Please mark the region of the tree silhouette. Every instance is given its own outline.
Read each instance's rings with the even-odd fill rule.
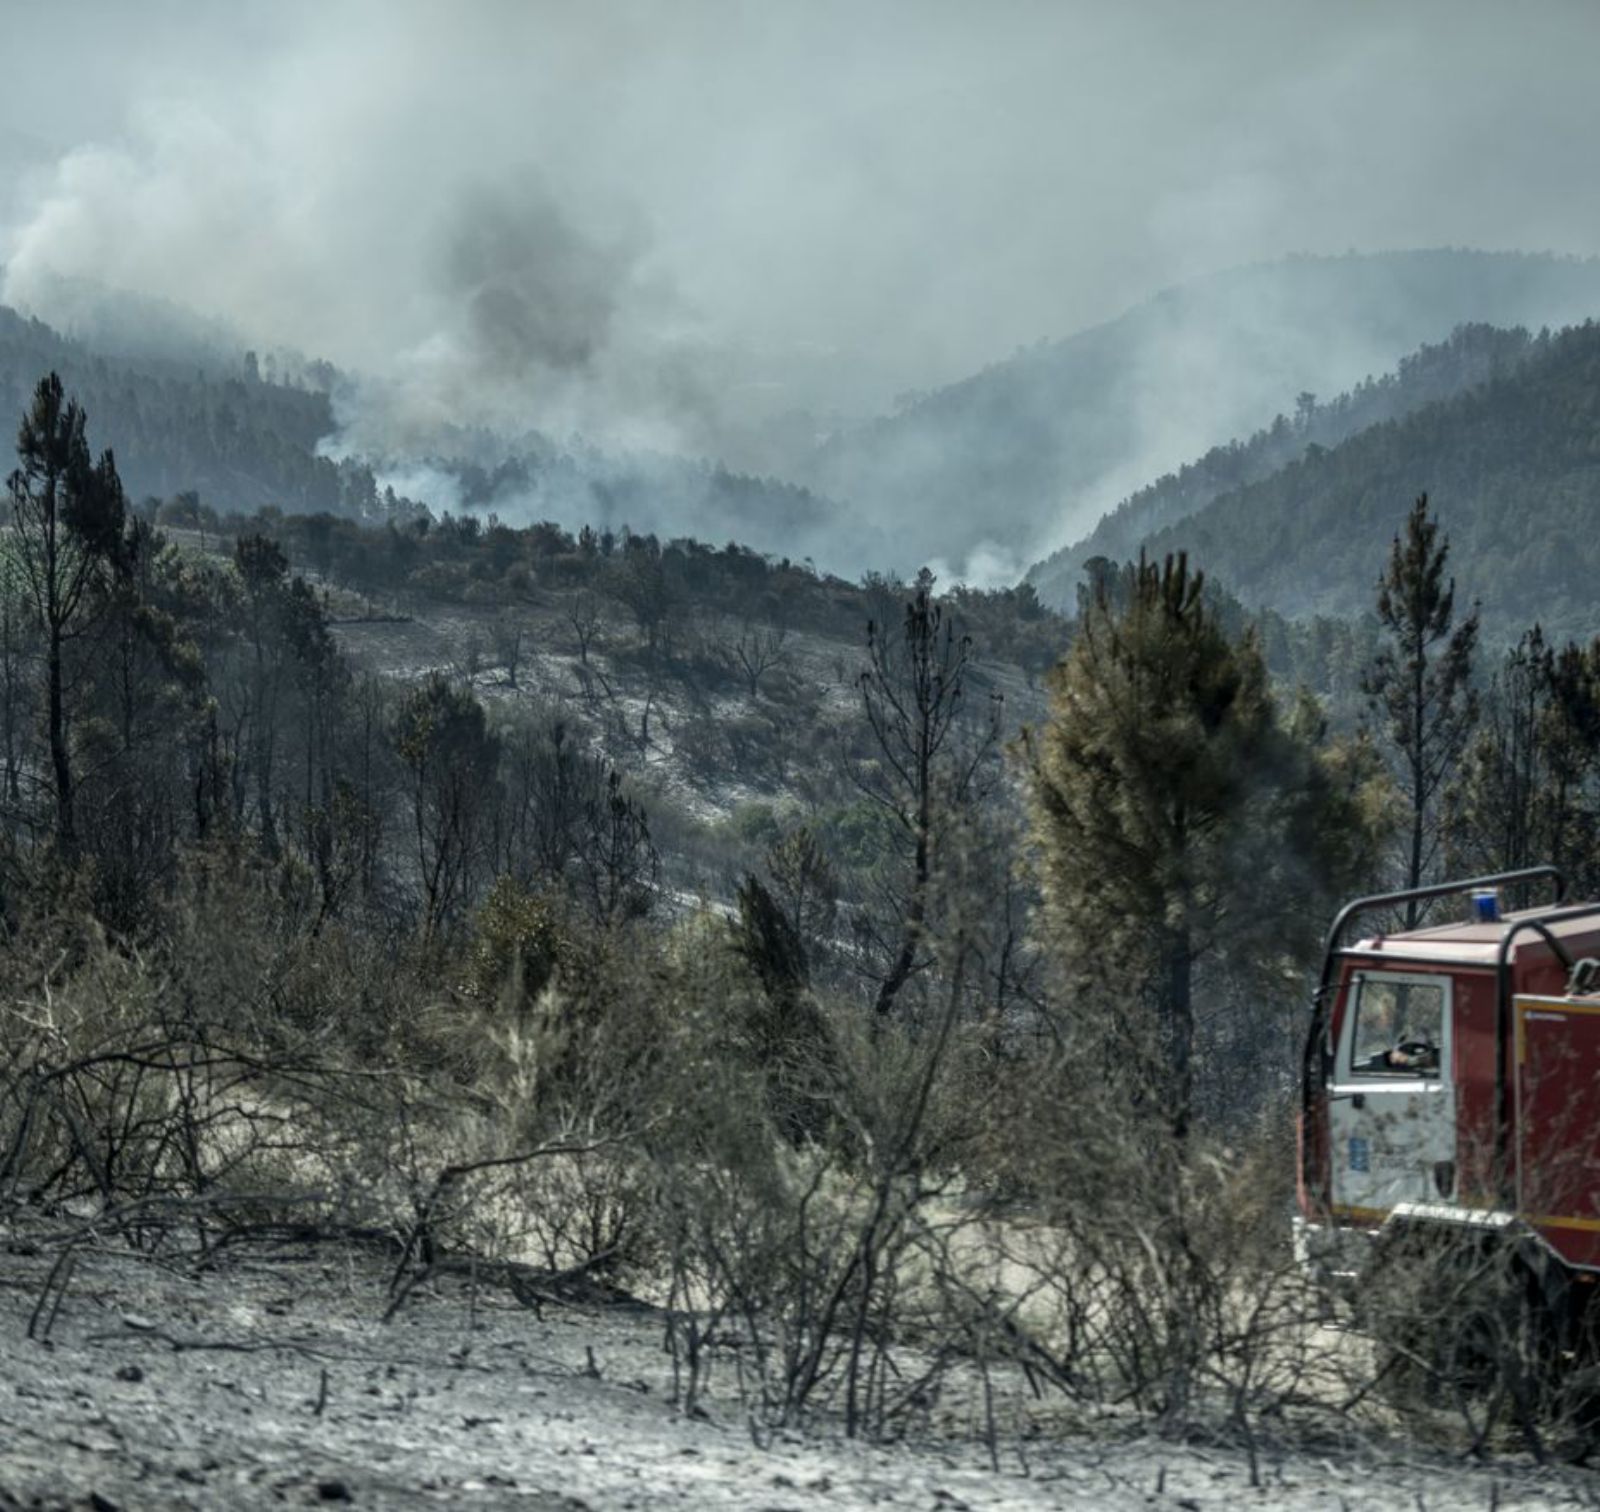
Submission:
[[[1457,627],[1454,623],[1454,580],[1444,578],[1450,545],[1429,513],[1427,493],[1418,496],[1402,531],[1393,541],[1389,564],[1378,586],[1377,614],[1387,640],[1369,666],[1362,685],[1372,709],[1380,716],[1379,733],[1392,753],[1407,809],[1407,840],[1403,880],[1408,888],[1418,887],[1431,873],[1440,842],[1439,801],[1476,724],[1480,704],[1470,681],[1479,625],[1476,607]],[[1414,927],[1419,914],[1415,901],[1407,908],[1407,927]]]
[[[869,623],[868,664],[858,683],[876,760],[858,764],[853,775],[861,791],[891,818],[909,864],[894,890],[895,937],[875,998],[875,1012],[885,1016],[926,958],[930,902],[953,818],[984,795],[983,774],[999,740],[999,698],[991,699],[988,712],[966,722],[966,688],[971,669],[971,638],[958,633],[932,595],[933,578],[925,568],[918,578],[898,633],[879,623]]]
[[[104,602],[97,588],[119,560],[126,503],[111,451],[92,461],[86,437],[86,416],[76,400],[66,399],[60,378],[53,372],[40,381],[20,429],[17,445],[19,465],[7,478],[15,543],[28,603],[45,643],[47,694],[47,730],[56,805],[55,836],[63,857],[75,859],[79,845],[75,812],[75,781],[65,700],[65,655],[67,647],[93,624]]]

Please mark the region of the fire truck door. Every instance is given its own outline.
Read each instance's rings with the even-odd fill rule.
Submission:
[[[1455,1097],[1451,1076],[1451,984],[1448,976],[1365,971],[1354,976],[1334,1060],[1333,1084],[1328,1088],[1334,1206],[1344,1217],[1377,1222],[1399,1202],[1453,1202],[1456,1189]]]

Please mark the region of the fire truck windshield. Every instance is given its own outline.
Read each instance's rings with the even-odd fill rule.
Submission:
[[[1353,1072],[1364,1075],[1437,1077],[1440,1070],[1440,1046],[1443,1040],[1444,991],[1441,985],[1409,979],[1399,980],[1364,974],[1359,980],[1350,1063]]]

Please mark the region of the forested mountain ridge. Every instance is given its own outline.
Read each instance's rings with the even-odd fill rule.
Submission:
[[[1372,425],[1396,418],[1513,370],[1538,349],[1529,331],[1474,324],[1460,327],[1445,342],[1427,345],[1401,360],[1396,370],[1322,403],[1310,392],[1301,394],[1293,419],[1283,414],[1247,440],[1233,440],[1137,491],[1104,517],[1087,537],[1036,564],[1026,576],[1046,603],[1070,609],[1084,564],[1095,556],[1124,561],[1135,556],[1144,537],[1191,516],[1221,494],[1261,480],[1299,458],[1309,446],[1332,447]]]
[[[332,368],[319,368],[320,383],[267,381],[254,359],[241,354],[232,372],[213,360],[188,362],[168,355],[109,356],[0,305],[0,415],[19,415],[41,374],[55,370],[94,418],[97,438],[114,449],[124,485],[133,498],[191,492],[219,512],[250,511],[269,504],[290,511],[367,515],[378,513],[380,501],[370,470],[320,456],[317,447],[337,429],[328,387],[334,376]]]
[[[1290,615],[1362,613],[1373,601],[1373,552],[1397,530],[1417,493],[1428,492],[1449,539],[1461,601],[1479,600],[1490,639],[1510,639],[1530,621],[1539,620],[1552,635],[1588,638],[1594,633],[1595,585],[1600,569],[1600,325],[1591,323],[1536,338],[1526,360],[1471,391],[1361,432],[1333,448],[1310,446],[1303,457],[1263,480],[1223,494],[1190,518],[1149,535],[1140,545],[1153,556],[1185,549],[1248,605]]]
[[[900,548],[908,558],[942,559],[961,567],[986,549],[1003,557],[1037,553],[1139,486],[1230,436],[1251,435],[1306,391],[1335,394],[1394,367],[1401,357],[1469,322],[1536,328],[1569,324],[1600,312],[1600,261],[1448,250],[1301,258],[1231,271],[1168,290],[1105,325],[1026,350],[960,382],[921,397],[899,414],[832,435],[800,469],[800,481],[877,517],[905,522]]]
[[[1131,556],[1139,535],[1285,463],[1311,442],[1331,446],[1359,427],[1480,380],[1521,356],[1527,339],[1475,325],[1434,348],[1413,349],[1465,320],[1536,326],[1600,308],[1600,263],[1515,255],[1442,252],[1296,260],[1238,271],[1165,292],[1112,323],[1028,352],[914,402],[900,415],[835,434],[785,482],[670,453],[608,451],[574,436],[560,443],[532,428],[517,436],[493,434],[465,420],[418,438],[387,422],[384,385],[280,353],[255,358],[174,312],[89,297],[82,341],[0,307],[0,403],[18,410],[41,371],[56,370],[84,402],[134,498],[191,493],[220,515],[264,508],[368,519],[415,512],[410,502],[504,518],[732,541],[855,576],[866,570],[913,572],[922,562],[976,581],[1013,581],[1062,515],[1112,501],[1187,456],[1203,460],[1128,500],[1128,507],[1033,581],[1054,604],[1070,605],[1072,577],[1088,555]],[[1241,445],[1215,446],[1296,404],[1296,413]],[[1342,373],[1354,387],[1341,401],[1315,405],[1309,391],[1336,392]],[[1359,381],[1413,351],[1393,379]]]

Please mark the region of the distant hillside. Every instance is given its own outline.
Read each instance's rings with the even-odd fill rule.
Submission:
[[[1134,558],[1144,538],[1197,512],[1221,494],[1266,478],[1301,456],[1310,445],[1334,446],[1374,424],[1400,417],[1513,370],[1538,348],[1526,329],[1503,330],[1483,325],[1461,326],[1446,342],[1427,346],[1401,361],[1395,373],[1367,382],[1325,404],[1305,394],[1292,420],[1284,415],[1246,441],[1232,441],[1134,493],[1103,518],[1086,538],[1049,556],[1026,575],[1046,604],[1071,610],[1086,561],[1099,556],[1118,562]]]
[[[87,410],[96,444],[113,447],[125,486],[134,500],[190,493],[219,514],[248,513],[269,506],[291,514],[324,514],[367,520],[415,513],[417,499],[442,511],[493,514],[516,524],[552,519],[575,529],[585,524],[729,540],[797,556],[820,551],[837,520],[832,505],[797,486],[738,474],[705,462],[648,453],[609,454],[576,441],[562,447],[534,432],[513,440],[476,429],[440,430],[445,452],[423,458],[351,456],[339,461],[342,405],[361,398],[355,381],[326,364],[272,353],[262,358],[226,347],[224,334],[165,306],[83,295],[100,336],[92,346],[0,305],[0,425],[12,431],[41,375],[56,370]]]
[[[1252,608],[1271,608],[1288,615],[1353,615],[1370,607],[1384,548],[1416,494],[1427,490],[1452,544],[1451,564],[1462,599],[1480,599],[1490,635],[1509,636],[1536,619],[1557,635],[1589,638],[1600,624],[1600,325],[1590,324],[1535,339],[1525,360],[1476,389],[1368,429],[1329,450],[1316,445],[1271,477],[1221,495],[1189,519],[1151,534],[1142,544],[1155,555],[1183,548]]]
[[[1300,259],[1230,272],[1167,291],[1105,326],[1023,352],[961,383],[926,396],[898,415],[838,434],[812,455],[801,481],[896,529],[900,566],[938,557],[959,567],[1014,564],[1018,572],[1052,545],[1087,530],[1116,500],[1230,437],[1250,435],[1293,406],[1300,392],[1338,393],[1395,367],[1401,357],[1471,321],[1505,327],[1571,324],[1600,312],[1600,261],[1442,250]]]
[[[41,375],[55,370],[88,411],[95,444],[113,447],[125,486],[134,499],[193,491],[220,512],[246,511],[269,505],[300,512],[370,513],[377,507],[370,475],[317,455],[319,444],[337,429],[329,397],[321,388],[264,381],[238,353],[231,365],[155,355],[110,357],[0,305],[0,419],[8,433],[21,415]]]
[[[836,505],[801,487],[778,480],[737,473],[717,464],[649,451],[609,452],[582,444],[559,446],[534,432],[512,441],[482,433],[451,435],[448,451],[423,457],[367,458],[380,481],[448,512],[495,518],[518,526],[551,520],[574,531],[586,527],[729,542],[794,560],[821,559],[840,527]]]
[[[1370,426],[1402,416],[1513,370],[1538,348],[1527,330],[1502,331],[1487,325],[1465,325],[1444,341],[1403,358],[1396,372],[1368,381],[1325,404],[1306,394],[1292,419],[1282,415],[1247,441],[1220,446],[1126,498],[1084,538],[1031,567],[1026,576],[1045,603],[1070,611],[1086,562],[1096,556],[1123,563],[1139,554],[1139,545],[1147,536],[1187,518],[1222,494],[1266,478],[1302,456],[1308,446],[1335,446]]]
[[[92,279],[35,272],[27,281],[27,299],[11,299],[12,286],[5,267],[0,265],[0,300],[26,315],[36,316],[54,331],[103,357],[178,362],[193,367],[235,373],[252,342],[232,326],[165,299],[111,286]],[[269,358],[269,367],[299,373],[309,366],[304,356],[279,353]],[[333,370],[323,363],[324,377]]]

